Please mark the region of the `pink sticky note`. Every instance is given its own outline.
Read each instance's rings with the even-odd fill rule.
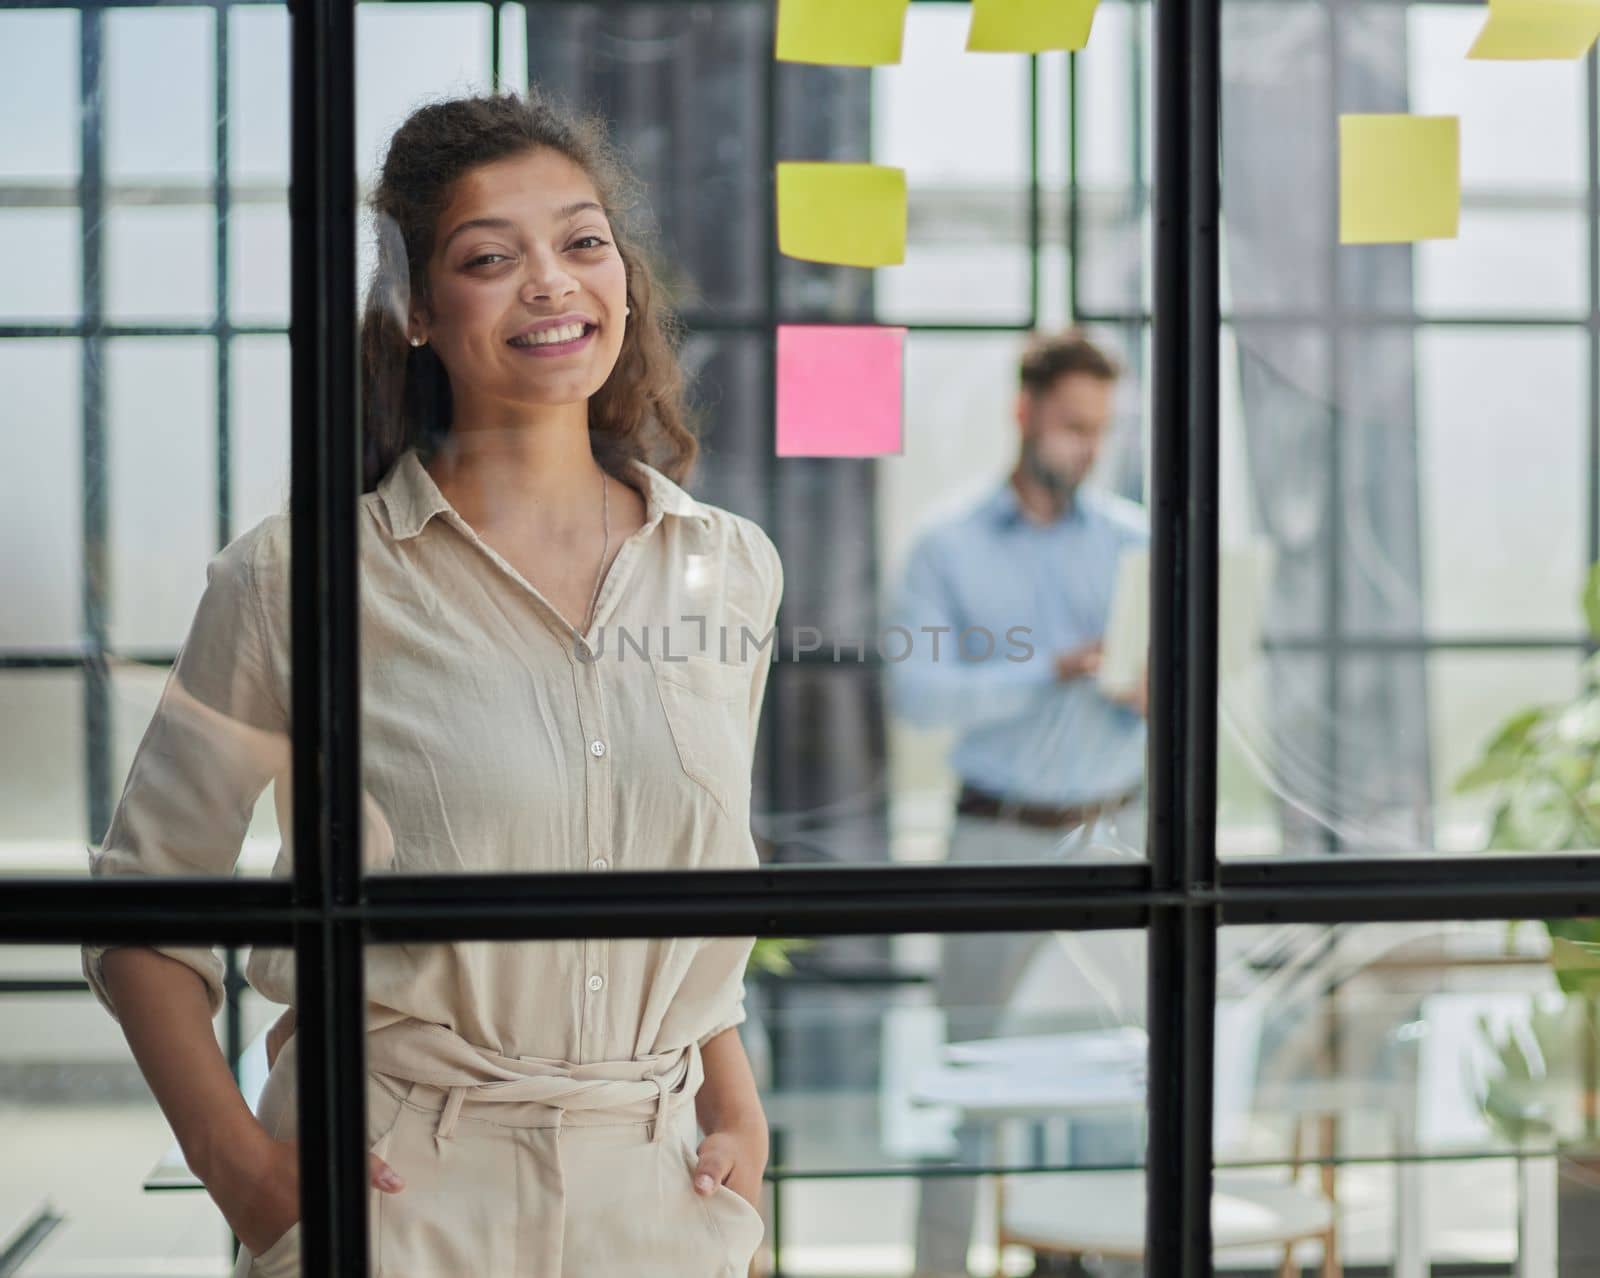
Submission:
[[[889,326],[781,325],[777,328],[776,369],[776,452],[778,456],[870,457],[902,453],[904,327]]]

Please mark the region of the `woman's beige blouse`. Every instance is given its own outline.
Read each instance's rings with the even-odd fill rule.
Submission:
[[[784,571],[772,541],[754,521],[698,500],[649,464],[632,462],[633,481],[647,500],[646,524],[625,541],[607,573],[588,635],[581,636],[452,509],[413,450],[359,504],[365,862],[372,873],[541,872],[756,866],[749,810],[755,733],[771,663]],[[89,852],[92,874],[232,874],[255,801],[271,781],[284,841],[272,873],[290,875],[288,517],[279,513],[239,537],[212,559],[199,608],[134,760],[101,850]],[[579,1062],[633,1059],[704,1041],[745,1019],[743,974],[754,938],[595,939],[394,944],[367,948],[368,1030],[409,1018],[444,1026],[491,1053]],[[253,948],[245,977],[269,1001],[294,1003],[293,950]],[[205,978],[214,1015],[223,1006],[222,960],[212,947],[156,945]],[[83,946],[83,969],[98,999],[115,1016],[99,967],[106,945]]]

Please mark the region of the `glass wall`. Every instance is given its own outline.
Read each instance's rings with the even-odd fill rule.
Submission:
[[[1459,1267],[1464,1272],[1581,1273],[1594,1259],[1587,1204],[1592,1194],[1594,1008],[1586,951],[1567,937],[1571,922],[1498,921],[1258,926],[1223,931],[1217,1007],[1215,1244],[1232,1266],[1265,1266],[1291,1252],[1300,1265],[1320,1265],[1326,1243],[1337,1266],[1399,1276]],[[1309,1236],[1333,1223],[1333,1235]]]
[[[915,0],[899,64],[864,68],[776,61],[773,5],[366,3],[353,12],[354,111],[322,122],[354,143],[353,297],[291,258],[290,180],[314,176],[290,134],[292,19],[279,4],[0,4],[0,377],[0,430],[24,477],[0,512],[8,606],[0,615],[0,916],[20,943],[0,954],[0,1092],[27,1154],[0,1196],[0,1256],[51,1271],[231,1272],[321,1251],[328,1219],[299,1220],[293,1168],[323,1176],[364,1110],[367,1148],[411,1180],[400,1193],[364,1186],[373,1270],[466,1220],[493,1273],[529,1242],[443,1166],[453,1137],[494,1129],[497,1187],[549,1167],[548,1120],[591,1110],[571,1080],[641,1084],[696,1059],[702,1093],[647,1192],[676,1194],[686,1267],[734,1254],[756,1274],[1030,1273],[1053,1265],[1165,1272],[1147,1250],[1158,1149],[1213,1177],[1218,1268],[1272,1274],[1286,1264],[1563,1274],[1588,1253],[1564,1167],[1583,1178],[1586,925],[1376,923],[1394,913],[1458,917],[1475,892],[1530,891],[1550,915],[1594,913],[1571,863],[1518,882],[1487,856],[1449,881],[1371,867],[1372,857],[1587,851],[1595,838],[1589,565],[1599,551],[1596,59],[1532,68],[1465,61],[1479,14],[1456,5],[1233,0],[1223,8],[1218,697],[1201,708],[1186,677],[1211,657],[1205,630],[1162,630],[1148,585],[1197,534],[1205,492],[1170,492],[1152,381],[1159,6],[1106,0],[1082,53],[969,54],[969,4]],[[1336,245],[1336,116],[1398,110],[1462,116],[1462,234],[1401,249]],[[896,446],[867,457],[779,453],[778,405],[797,385],[779,334],[801,327],[892,336],[901,360]],[[778,252],[774,167],[788,160],[898,166],[908,181],[904,263],[860,269]],[[595,114],[627,168],[620,182],[554,154],[496,150],[521,125],[478,123],[489,164],[459,173],[460,134],[426,128],[430,104],[504,86]],[[296,270],[309,336],[356,324],[360,493],[307,485],[339,378],[295,390],[289,333]],[[698,1204],[688,1195],[718,1094],[757,1097],[767,1151]],[[360,648],[342,665],[337,588],[288,550],[338,541],[349,497]],[[279,1168],[264,1197],[189,1119],[197,1076],[226,1095],[248,1166]],[[612,1200],[575,1197],[571,1237],[598,1270],[627,1271]],[[568,367],[511,348],[511,333],[580,311],[589,353]],[[329,1121],[301,1133],[295,1088],[338,1067]],[[469,1054],[466,1083],[417,1084],[419,1045]],[[1172,1137],[1186,1085],[1212,1097],[1212,1139]],[[596,1136],[575,1180],[642,1174]],[[202,1046],[207,1074],[163,1072],[176,1025]],[[335,764],[296,813],[294,755]],[[1215,739],[1183,756],[1172,731],[1216,710]],[[366,1030],[366,1093],[348,1054],[319,1046]],[[349,1192],[313,1204],[350,1238]],[[90,1145],[102,1156],[84,1178],[62,1156]],[[463,1093],[513,1082],[509,1107]],[[290,651],[314,665],[297,701]],[[296,649],[294,608],[321,619]],[[1214,1031],[1182,1016],[1215,1000]]]
[[[1259,4],[1241,0],[1224,8],[1222,40],[1223,286],[1221,489],[1222,591],[1218,838],[1221,856],[1559,851],[1594,848],[1596,832],[1586,790],[1593,742],[1554,725],[1586,707],[1590,563],[1596,558],[1594,469],[1595,337],[1589,256],[1594,214],[1591,63],[1468,60],[1483,14],[1471,6],[1423,4]],[[1457,237],[1377,246],[1338,243],[1338,117],[1355,112],[1458,117],[1462,216]]]

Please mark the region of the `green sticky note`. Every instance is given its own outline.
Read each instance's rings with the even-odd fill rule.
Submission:
[[[1460,202],[1459,151],[1459,119],[1454,116],[1418,116],[1403,114],[1352,114],[1339,117],[1340,244],[1388,243],[1454,238],[1458,232]]]
[[[778,250],[786,256],[816,262],[867,267],[898,265],[904,262],[907,218],[905,171],[900,168],[862,163],[824,162],[779,162],[776,171]]]
[[[909,0],[779,0],[776,26],[775,59],[782,61],[834,65],[865,66],[896,64],[901,61],[906,14]]]
[[[1466,56],[1471,59],[1500,60],[1574,60],[1583,56],[1600,35],[1600,4],[1593,0],[1490,0],[1487,19]]]
[[[973,52],[1011,52],[1034,53],[1058,50],[1076,51],[1085,48],[1098,0],[973,0],[966,50]]]

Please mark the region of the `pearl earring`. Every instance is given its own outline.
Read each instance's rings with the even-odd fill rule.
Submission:
[[[410,340],[411,345],[414,347],[420,347],[423,343],[421,338],[413,336]]]
[[[625,315],[631,314],[631,306],[625,306]]]

